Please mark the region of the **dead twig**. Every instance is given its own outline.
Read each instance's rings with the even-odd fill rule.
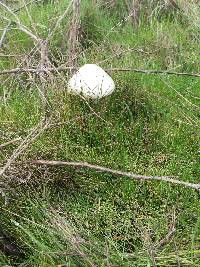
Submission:
[[[30,1],[26,3],[25,3],[21,6],[17,8],[13,11],[14,13],[18,12],[29,5],[33,4],[34,3],[39,3],[43,1],[41,0],[33,0],[31,1]]]
[[[73,162],[61,161],[41,160],[27,160],[29,161],[20,162],[19,164],[29,163],[30,164],[38,165],[59,166],[65,166],[79,168],[85,168],[92,169],[99,172],[104,172],[119,176],[124,176],[132,179],[139,180],[144,180],[161,181],[171,183],[178,185],[178,184],[183,186],[197,190],[199,193],[200,189],[200,184],[197,184],[183,181],[172,178],[174,177],[166,176],[150,176],[135,174],[130,172],[126,172],[117,170],[114,170],[110,168],[104,167],[98,165],[94,165],[86,162]]]
[[[50,212],[51,220],[51,225],[56,226],[56,228],[60,229],[66,241],[68,241],[73,251],[74,255],[81,257],[86,264],[86,266],[96,267],[96,266],[84,251],[81,246],[81,242],[79,242],[83,240],[79,235],[78,237],[74,230],[65,219],[66,218],[61,217],[54,209],[51,209],[51,214]]]
[[[6,146],[17,142],[21,140],[21,137],[19,137],[14,139],[13,139],[9,141],[2,144],[0,144],[0,148],[2,148]]]
[[[49,59],[48,56],[48,44],[45,40],[41,40],[39,43],[40,51],[40,62],[38,66],[39,68],[44,69],[45,69],[52,65],[51,64]],[[38,88],[39,92],[41,96],[42,101],[43,111],[45,116],[47,115],[48,111],[47,106],[48,108],[48,103],[46,93],[46,81],[45,72],[40,72],[39,75],[40,82],[41,86],[41,88]],[[47,75],[47,72],[46,73]]]
[[[20,30],[25,33],[35,41],[38,42],[40,41],[40,38],[39,38],[34,34],[24,25],[23,25],[17,15],[5,4],[0,1],[0,6],[2,6],[8,13],[9,14],[15,18],[15,20],[11,20],[11,19],[4,16],[2,17],[6,20],[10,23],[11,23],[15,24],[18,28]]]
[[[73,0],[71,0],[67,8],[63,13],[58,19],[56,22],[56,23],[52,30],[49,34],[46,40],[47,44],[48,42],[55,33],[58,28],[59,28],[61,23],[63,19],[67,17],[69,11],[73,3]]]
[[[114,68],[110,69],[106,69],[107,72],[133,72],[147,74],[161,74],[170,75],[185,76],[200,77],[200,74],[198,73],[191,73],[181,72],[177,72],[161,70],[145,70],[141,69],[127,68]]]
[[[27,136],[21,143],[13,153],[12,155],[7,161],[3,168],[0,169],[0,178],[10,166],[15,160],[16,158],[20,156],[20,155],[35,139],[48,127],[49,121],[45,122],[45,124],[42,120]]]
[[[168,226],[167,224],[168,228],[168,231],[165,237],[163,238],[162,238],[155,243],[155,248],[157,249],[161,249],[173,239],[175,231],[176,231],[176,219],[175,208],[173,208],[172,213],[167,216]]]
[[[23,0],[25,9],[27,14],[32,28],[36,34],[34,33],[25,26],[21,21],[19,17],[14,13],[17,13],[13,11],[5,4],[0,2],[0,5],[6,10],[8,14],[13,16],[14,17],[14,21],[10,22],[16,25],[18,29],[26,34],[34,41],[35,45],[35,46],[40,54],[40,61],[38,65],[39,70],[40,69],[46,69],[51,66],[48,56],[48,42],[37,36],[37,32],[32,18],[30,14],[26,5],[25,1]],[[41,85],[41,89],[40,87],[39,92],[40,93],[43,106],[44,115],[46,116],[47,110],[47,105],[46,90],[46,84],[45,73],[48,73],[46,72],[38,72]],[[8,20],[8,17],[4,17],[5,20]]]
[[[9,28],[12,23],[11,21],[9,22],[8,23],[5,28],[0,39],[0,50],[3,44],[3,42],[5,38],[6,34],[9,29]]]
[[[200,78],[200,74],[199,73],[195,73],[177,72],[161,70],[148,70],[129,68],[111,68],[109,69],[105,69],[105,71],[110,72],[132,72],[146,74],[157,74],[170,75],[183,76],[196,77]],[[38,74],[42,72],[62,72],[69,71],[73,69],[77,70],[79,68],[71,67],[67,67],[59,66],[61,67],[53,68],[55,67],[47,68],[17,68],[4,70],[0,71],[0,75],[13,74],[30,73],[34,73]]]

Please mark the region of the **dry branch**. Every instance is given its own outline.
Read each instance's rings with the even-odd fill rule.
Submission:
[[[6,146],[17,142],[21,140],[21,137],[20,137],[13,139],[9,141],[2,144],[0,144],[0,149]]]
[[[180,185],[197,190],[199,193],[200,189],[200,184],[197,184],[183,181],[172,178],[174,177],[166,176],[150,176],[135,174],[130,172],[126,172],[117,170],[114,170],[110,168],[104,167],[98,165],[94,165],[86,162],[74,162],[60,161],[40,160],[29,160],[21,163],[26,163],[38,165],[59,166],[65,166],[79,168],[86,168],[94,170],[100,172],[104,172],[112,174],[118,176],[123,176],[137,180],[144,180],[161,181],[175,184]]]
[[[67,17],[68,13],[69,12],[71,7],[73,3],[73,0],[71,1],[70,2],[67,8],[64,12],[58,19],[56,22],[56,23],[52,30],[49,34],[46,40],[47,44],[48,42],[55,33],[60,26],[61,22],[62,24],[63,19]]]
[[[198,73],[177,72],[161,70],[148,70],[129,68],[108,68],[110,69],[105,69],[105,71],[110,72],[132,72],[146,74],[159,74],[168,75],[183,76],[196,77],[200,78],[200,74]],[[47,68],[20,68],[8,69],[0,71],[0,75],[13,74],[31,73],[35,73],[38,74],[42,72],[46,73],[51,72],[62,72],[69,71],[74,69],[76,70],[79,68],[71,67],[65,67],[59,66],[61,67],[53,68],[55,67]]]
[[[12,12],[16,13],[20,11],[20,10],[28,6],[29,5],[33,4],[34,3],[39,3],[43,1],[41,0],[33,0],[31,1],[30,1],[26,3],[25,3],[21,6],[17,8]]]
[[[8,23],[4,30],[0,39],[0,50],[3,44],[3,42],[5,38],[7,31],[8,31],[11,24],[11,21],[9,22]]]
[[[24,25],[22,23],[19,18],[10,8],[11,7],[9,7],[5,4],[0,1],[0,6],[2,6],[8,13],[9,14],[15,18],[15,20],[11,20],[10,18],[4,17],[4,19],[8,21],[10,23],[15,23],[19,30],[20,30],[25,33],[35,41],[38,42],[41,40],[34,34]]]
[[[2,176],[5,172],[15,160],[15,159],[21,155],[21,154],[34,140],[48,127],[49,121],[41,121],[26,137],[20,144],[7,161],[5,165],[0,169],[0,176]]]

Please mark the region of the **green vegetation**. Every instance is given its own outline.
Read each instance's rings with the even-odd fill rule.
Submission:
[[[2,195],[0,201],[0,232],[4,231],[14,238],[21,252],[20,256],[9,256],[0,251],[0,266],[67,266],[200,266],[200,201],[198,192],[181,186],[163,182],[138,181],[89,170],[58,167],[42,167],[16,164],[11,166],[0,179],[0,188]],[[111,75],[116,84],[116,91],[109,97],[96,101],[86,101],[76,96],[70,95],[66,92],[68,75],[64,72],[47,77],[46,88],[48,102],[47,106],[50,125],[22,151],[15,162],[30,159],[41,159],[71,161],[83,161],[125,171],[148,175],[163,175],[176,176],[180,180],[198,183],[200,171],[199,152],[199,107],[200,79],[195,77],[145,74],[129,72],[113,72]],[[80,11],[81,31],[79,40],[77,64],[92,63],[98,64],[103,68],[127,68],[173,70],[173,71],[199,73],[200,69],[199,60],[199,4],[188,4],[187,8],[180,11],[174,10],[163,13],[158,6],[149,6],[148,13],[143,6],[138,27],[133,27],[127,8],[122,0],[113,5],[105,5],[91,1],[83,0]],[[23,140],[45,116],[40,93],[40,82],[36,75],[15,75],[0,76],[0,144],[19,137]],[[7,33],[0,52],[0,66],[2,70],[20,66],[27,67],[38,66],[39,56],[30,37],[13,27]],[[16,14],[23,24],[41,37],[46,38],[59,17],[67,7],[69,1],[47,1],[43,4],[36,1],[27,6],[29,13],[23,8]],[[49,59],[57,66],[67,63],[68,57],[67,33],[70,25],[70,16],[66,16],[49,42]],[[2,168],[21,142],[0,147],[0,163]],[[4,8],[0,6],[0,14],[11,17]],[[2,32],[6,24],[4,18],[0,17]],[[35,23],[34,27],[30,20],[30,15]]]

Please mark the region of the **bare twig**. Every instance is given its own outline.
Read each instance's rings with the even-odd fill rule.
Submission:
[[[40,38],[39,38],[34,34],[25,26],[23,25],[17,15],[5,4],[0,1],[0,5],[4,8],[5,8],[7,12],[15,18],[15,21],[10,19],[11,18],[4,17],[4,19],[10,22],[11,20],[11,22],[16,24],[19,30],[20,30],[25,33],[33,39],[34,41],[39,42],[40,40]]]
[[[48,121],[44,123],[42,120],[27,136],[21,143],[18,147],[13,153],[11,157],[8,159],[6,163],[2,169],[0,169],[0,176],[2,176],[5,172],[15,160],[34,140],[47,128],[49,122]]]
[[[4,3],[1,1],[0,0],[0,4],[8,13],[14,17],[15,17],[15,18],[19,23],[19,19],[10,7],[9,7]]]
[[[147,74],[157,74],[170,75],[183,76],[196,77],[200,78],[200,74],[199,73],[195,73],[177,72],[161,70],[145,70],[141,69],[125,68],[111,68],[109,69],[105,69],[105,71],[110,72],[133,72]],[[32,73],[51,72],[62,72],[69,71],[73,69],[77,70],[76,69],[78,68],[71,67],[67,67],[59,66],[61,67],[53,68],[55,67],[47,68],[17,68],[4,70],[0,71],[0,75],[13,74],[13,73],[17,74],[26,73]]]
[[[145,229],[143,233],[142,240],[143,238],[144,247],[146,248],[147,252],[148,255],[151,261],[153,267],[157,267],[156,260],[156,253],[155,249],[151,236],[149,229]]]
[[[141,69],[127,68],[113,68],[111,69],[106,69],[107,72],[132,72],[148,74],[161,74],[172,75],[181,76],[185,76],[200,77],[200,74],[196,73],[177,72],[161,70],[145,70]]]
[[[104,167],[98,165],[94,165],[86,162],[74,162],[60,161],[40,160],[29,160],[24,162],[20,162],[20,164],[26,163],[38,165],[60,166],[66,166],[78,168],[87,168],[92,169],[96,171],[102,172],[106,172],[111,174],[119,176],[123,176],[137,180],[144,180],[161,181],[175,184],[179,185],[178,184],[186,187],[196,189],[194,190],[200,191],[200,184],[197,184],[183,181],[175,179],[169,176],[150,176],[135,174],[130,172],[126,172],[117,170],[114,170],[110,168]]]
[[[156,249],[160,249],[164,247],[164,245],[168,244],[171,241],[176,230],[176,217],[175,210],[173,207],[172,214],[169,214],[171,215],[167,217],[168,223],[168,231],[167,235],[163,238],[159,240],[155,243],[155,247]]]
[[[63,235],[65,238],[69,243],[77,256],[81,257],[83,259],[87,266],[96,267],[96,266],[87,255],[82,248],[79,240],[83,239],[82,238],[77,236],[77,235],[75,232],[66,220],[58,214],[55,210],[51,209],[51,214],[50,212],[51,220],[51,225],[55,226],[61,230]]]
[[[19,137],[14,139],[13,139],[9,141],[2,144],[0,144],[0,148],[2,148],[6,146],[17,142],[21,140],[21,137]]]
[[[46,42],[48,42],[54,34],[60,25],[63,19],[66,18],[67,15],[72,5],[73,1],[74,0],[71,0],[67,8],[64,12],[58,19],[54,27],[50,33],[49,34],[46,40]]]
[[[34,34],[28,29],[23,25],[22,24],[17,22],[16,25],[18,26],[19,30],[20,30],[25,33],[33,39],[34,41],[39,42],[40,42],[40,38],[38,37]]]
[[[41,40],[39,43],[40,49],[40,62],[38,66],[39,68],[44,69],[48,68],[50,66],[50,62],[48,56],[48,45],[46,41],[45,40]],[[43,105],[43,110],[46,117],[47,109],[47,105],[48,103],[46,95],[46,81],[45,72],[40,72],[39,75],[40,82],[41,86],[41,88],[38,88],[40,93]]]
[[[8,23],[4,30],[0,39],[0,49],[1,49],[3,42],[5,38],[7,32],[11,24],[11,21],[9,22]]]
[[[62,67],[60,68],[16,68],[8,70],[4,70],[0,72],[0,75],[11,74],[15,74],[30,73],[34,73],[38,74],[42,72],[44,73],[47,72],[52,72],[63,71],[67,71],[73,68],[69,67]]]
[[[41,0],[34,0],[30,1],[26,3],[25,3],[21,6],[13,11],[14,13],[15,11],[15,13],[20,11],[22,9],[28,6],[29,5],[31,5],[33,3],[38,3],[43,1]]]
[[[5,4],[0,2],[0,5],[6,10],[8,14],[13,16],[15,21],[16,22],[12,22],[15,23],[18,29],[25,33],[34,41],[36,49],[37,49],[40,54],[40,61],[38,65],[39,70],[40,69],[45,69],[45,70],[49,67],[51,67],[50,62],[48,58],[48,42],[37,36],[36,28],[35,28],[33,20],[30,14],[26,5],[25,1],[23,0],[24,6],[24,7],[29,18],[30,23],[33,29],[36,34],[34,33],[30,30],[20,21],[19,17],[14,13],[17,13],[13,11]],[[45,76],[46,70],[44,73],[44,71],[38,73],[40,78],[41,88],[39,88],[40,96],[41,94],[41,99],[43,104],[43,108],[45,116],[46,116],[47,107],[46,90],[46,81]],[[6,21],[7,20],[9,19],[5,17]]]
[[[23,0],[24,7],[30,22],[32,28],[37,35],[38,35],[37,30],[35,26],[35,24],[31,15],[29,11],[26,3],[25,0]]]

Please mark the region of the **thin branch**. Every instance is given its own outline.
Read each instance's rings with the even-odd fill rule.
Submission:
[[[13,11],[14,13],[18,12],[22,9],[28,6],[29,5],[31,5],[33,3],[39,3],[43,1],[41,0],[31,0],[33,1],[28,1],[30,2],[26,3]]]
[[[164,248],[164,245],[168,244],[171,241],[176,230],[176,219],[175,208],[174,210],[173,208],[172,213],[170,217],[167,216],[168,224],[168,231],[167,235],[163,238],[157,241],[154,246],[157,249],[155,250]]]
[[[73,69],[70,67],[62,67],[60,68],[15,68],[13,69],[0,71],[0,75],[10,74],[14,74],[31,73],[36,73],[38,74],[42,72],[50,72],[65,71]]]
[[[13,139],[9,141],[2,144],[0,144],[0,148],[2,148],[6,146],[17,142],[21,140],[21,137],[19,137],[14,139]]]
[[[16,158],[20,156],[23,151],[41,134],[47,127],[49,122],[47,120],[44,125],[44,121],[41,121],[27,136],[21,143],[13,153],[9,159],[8,159],[6,163],[0,170],[0,176],[2,176],[5,172],[15,160]]]
[[[16,21],[12,21],[13,20],[6,18],[8,17],[4,17],[4,19],[10,22],[11,21],[11,22],[16,24],[20,30],[27,34],[28,35],[34,40],[38,42],[40,41],[40,38],[39,38],[35,35],[29,30],[28,30],[26,26],[23,25],[17,15],[5,4],[0,1],[0,5],[4,7],[2,8],[5,8],[10,15],[15,16],[13,17],[17,20]]]
[[[12,22],[11,21],[9,22],[8,23],[4,30],[0,39],[0,49],[1,49],[3,42],[5,38],[7,32]]]
[[[168,75],[185,76],[196,77],[200,78],[200,74],[196,73],[177,72],[160,70],[145,70],[141,69],[125,68],[112,68],[108,69],[105,69],[105,71],[110,72],[133,72],[147,74],[159,74]],[[4,70],[0,71],[0,75],[13,74],[13,73],[17,74],[26,73],[32,73],[51,72],[62,72],[69,71],[73,69],[77,70],[79,68],[69,67],[65,67],[59,66],[61,67],[53,68],[17,68]]]
[[[27,15],[28,17],[33,31],[38,35],[37,30],[35,26],[35,24],[31,15],[25,2],[25,0],[23,0],[24,7]]]
[[[16,22],[17,27],[18,25],[19,30],[20,30],[25,33],[29,36],[34,40],[37,42],[40,42],[41,41],[39,37],[38,37],[26,28],[25,26],[18,22]]]
[[[40,160],[29,160],[21,163],[28,163],[38,165],[58,166],[66,166],[78,168],[87,168],[95,170],[95,171],[104,172],[119,176],[123,176],[137,180],[152,180],[168,182],[170,183],[177,184],[200,191],[200,184],[197,184],[183,181],[175,179],[169,176],[150,176],[135,174],[130,172],[126,172],[117,170],[114,170],[110,168],[104,167],[98,165],[94,165],[86,162],[74,162],[60,161]]]
[[[47,43],[54,34],[60,25],[63,19],[67,17],[69,11],[73,3],[73,0],[71,0],[67,8],[64,12],[58,19],[54,27],[50,33],[49,34],[46,40]]]
[[[147,74],[159,74],[172,75],[181,76],[185,76],[200,77],[200,74],[196,73],[177,72],[161,70],[145,70],[141,69],[127,68],[113,68],[111,69],[106,69],[107,72],[133,72]]]
[[[17,22],[20,23],[20,21],[16,14],[12,11],[12,9],[5,4],[1,1],[0,0],[0,5],[11,15],[16,18]]]

